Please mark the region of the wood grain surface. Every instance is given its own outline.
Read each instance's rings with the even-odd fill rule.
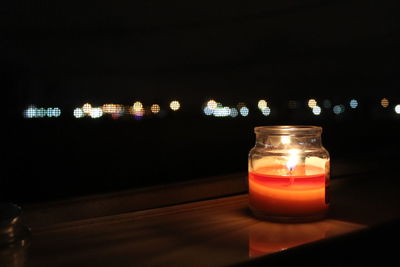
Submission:
[[[243,194],[158,208],[99,217],[57,223],[37,225],[32,229],[32,237],[29,245],[8,255],[9,259],[13,257],[15,264],[10,266],[179,266],[223,266],[246,262],[250,258],[281,251],[319,240],[325,240],[400,218],[400,202],[398,182],[391,175],[383,173],[379,175],[372,174],[360,174],[332,181],[332,207],[328,218],[318,222],[299,224],[282,224],[257,220],[247,210],[247,194]],[[78,207],[75,212],[81,212]]]
[[[247,195],[230,197],[132,213],[79,221],[46,228],[35,232],[32,242],[32,266],[187,266],[191,265],[200,266],[219,266],[247,260],[251,253],[250,246],[259,244],[261,252],[270,253],[308,242],[341,234],[361,229],[364,225],[331,219],[314,223],[289,225],[259,221],[251,216],[247,210]]]
[[[278,253],[282,250],[318,240],[334,237],[392,220],[400,217],[398,190],[389,176],[382,175],[378,183],[375,176],[361,175],[332,181],[332,208],[328,219],[317,222],[302,224],[283,224],[260,221],[252,217],[247,208],[247,195],[243,194],[232,196],[171,206],[68,222],[33,228],[31,243],[24,256],[27,266],[223,266],[243,262],[252,257],[270,253]]]

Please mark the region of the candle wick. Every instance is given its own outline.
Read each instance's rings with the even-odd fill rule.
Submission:
[[[290,181],[290,185],[293,185],[294,181],[294,176],[293,178],[292,172],[294,169],[294,167],[290,167],[289,170]]]

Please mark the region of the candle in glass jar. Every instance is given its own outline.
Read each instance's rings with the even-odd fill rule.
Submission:
[[[254,215],[260,218],[276,221],[291,222],[302,222],[318,220],[324,218],[327,212],[329,204],[327,190],[327,186],[329,182],[329,153],[322,147],[321,136],[322,128],[315,126],[264,126],[255,128],[256,138],[256,145],[249,153],[249,205]]]

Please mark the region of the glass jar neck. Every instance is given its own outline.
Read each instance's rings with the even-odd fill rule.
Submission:
[[[321,135],[296,136],[282,135],[274,135],[260,134],[260,133],[256,135],[256,145],[266,147],[278,149],[297,148],[306,148],[304,147],[310,148],[312,147],[317,148],[322,146]]]
[[[297,148],[301,149],[308,148],[318,148],[322,147],[321,137],[322,129],[321,127],[313,126],[265,126],[261,127],[255,127],[256,139],[256,146],[261,147],[259,146],[265,147],[271,149],[285,150],[286,149]]]

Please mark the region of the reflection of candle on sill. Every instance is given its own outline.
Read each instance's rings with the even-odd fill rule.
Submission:
[[[249,234],[249,257],[256,257],[276,252],[300,245],[323,239],[326,237],[329,227],[321,224],[293,224],[289,225],[285,224],[267,223],[268,224],[261,223],[251,228]]]

